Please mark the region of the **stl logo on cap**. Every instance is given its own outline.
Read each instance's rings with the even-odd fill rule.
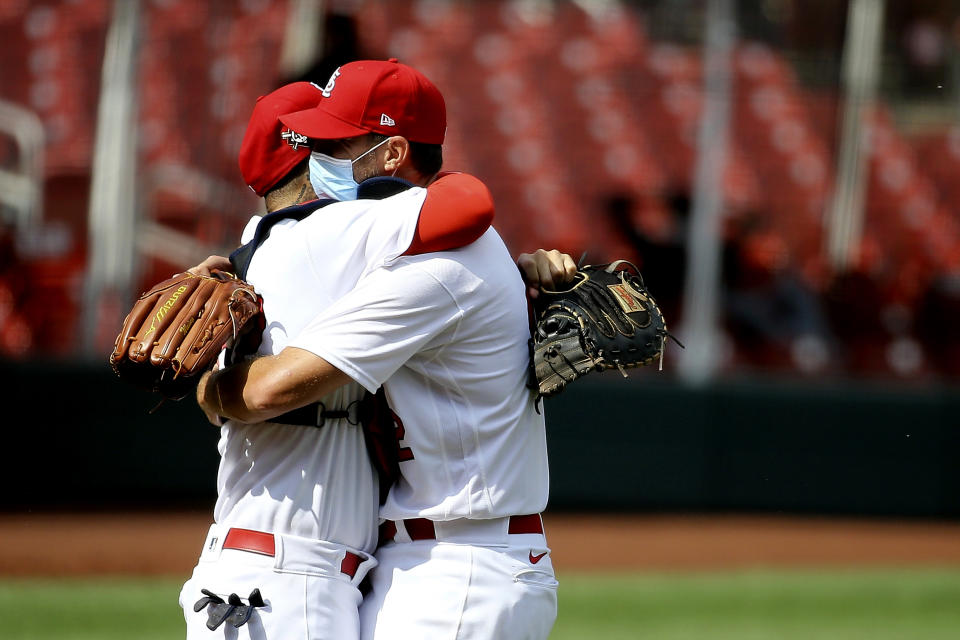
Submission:
[[[347,63],[338,68],[322,92],[323,96],[315,107],[281,115],[280,120],[287,127],[311,139],[326,140],[346,139],[372,133],[404,137],[413,142],[434,145],[442,144],[445,136],[446,122],[446,110],[442,95],[435,85],[420,72],[393,59],[389,61],[361,60]]]
[[[290,147],[294,150],[298,150],[299,146],[302,145],[306,146],[308,143],[308,138],[291,130],[287,129],[281,133],[281,138],[285,140]]]
[[[336,79],[341,75],[339,66],[333,73],[321,93],[323,97],[327,98],[331,98],[331,93],[335,87]]]

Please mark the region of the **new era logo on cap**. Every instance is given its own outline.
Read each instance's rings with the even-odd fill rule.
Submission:
[[[393,119],[384,113],[382,113],[380,118],[380,122],[381,126],[389,126],[393,127],[396,123]]]

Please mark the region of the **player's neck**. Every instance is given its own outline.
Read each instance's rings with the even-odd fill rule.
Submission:
[[[297,181],[282,188],[267,193],[264,198],[266,209],[268,213],[296,205],[316,199],[317,197],[308,181]]]

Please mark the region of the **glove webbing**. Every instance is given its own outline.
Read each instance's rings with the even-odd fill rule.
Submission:
[[[607,337],[614,338],[618,332],[626,336],[634,336],[634,330],[633,325],[615,300],[612,299],[612,294],[607,290],[606,286],[591,279],[585,282],[575,290],[577,296],[582,302],[585,311],[589,313],[589,309],[598,309],[599,315],[595,320],[599,330]]]

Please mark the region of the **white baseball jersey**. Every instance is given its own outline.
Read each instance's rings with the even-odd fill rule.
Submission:
[[[458,250],[403,257],[364,276],[354,290],[339,299],[302,330],[289,344],[316,353],[372,392],[384,385],[389,403],[401,423],[401,480],[392,488],[380,515],[391,520],[425,516],[433,520],[482,519],[541,512],[548,499],[548,466],[543,415],[538,415],[526,383],[529,329],[525,291],[519,272],[498,234],[491,227],[477,242]]]
[[[223,426],[218,450],[222,456],[217,483],[219,493],[214,515],[217,524],[333,542],[370,553],[376,545],[377,484],[360,427],[340,419],[327,421],[322,428],[265,423],[247,424],[231,421]],[[321,209],[301,221],[285,220],[276,224],[251,261],[246,278],[263,297],[266,322],[260,355],[276,354],[338,298],[350,291],[364,275],[390,262],[409,248],[427,190],[412,188],[388,199],[335,203]],[[343,409],[363,395],[362,387],[350,383],[322,400],[329,410]],[[253,219],[244,233],[244,243],[252,236],[259,218]]]

